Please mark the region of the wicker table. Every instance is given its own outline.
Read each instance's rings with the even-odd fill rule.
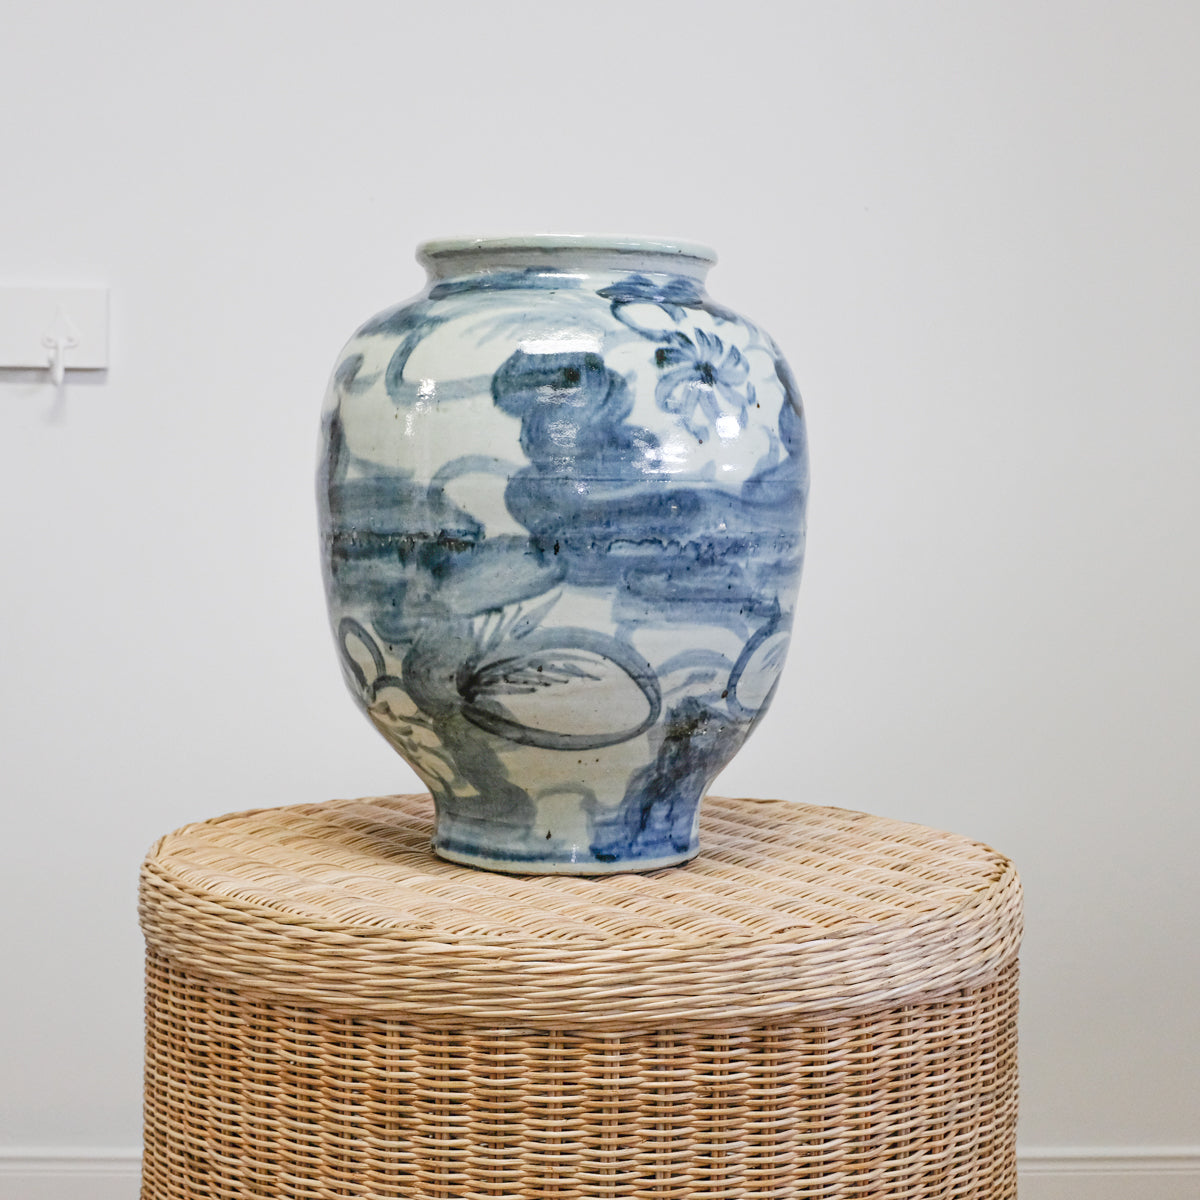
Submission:
[[[1017,950],[1021,918],[1020,882],[1010,862],[987,847],[950,834],[848,811],[779,802],[708,798],[700,857],[685,867],[599,879],[494,875],[444,863],[428,851],[432,814],[428,796],[401,796],[247,812],[184,827],[153,846],[142,871],[141,917],[147,943],[147,1039],[143,1200],[372,1197],[904,1198],[1000,1199],[1015,1196]]]

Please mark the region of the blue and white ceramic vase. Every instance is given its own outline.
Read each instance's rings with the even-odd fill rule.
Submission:
[[[803,559],[808,466],[801,402],[788,365],[767,333],[709,298],[703,281],[716,256],[692,244],[586,235],[431,241],[417,252],[431,279],[421,295],[363,324],[342,352],[325,403],[318,487],[324,571],[331,621],[347,682],[366,714],[430,789],[436,805],[435,851],[448,860],[499,871],[586,874],[650,870],[684,862],[697,853],[700,799],[767,710],[784,662]]]

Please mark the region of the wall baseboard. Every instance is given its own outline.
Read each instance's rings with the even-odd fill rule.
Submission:
[[[1171,1200],[1195,1200],[1200,1194],[1200,1147],[1128,1148],[1023,1149],[1018,1155],[1020,1200]],[[0,1148],[0,1200],[137,1200],[140,1181],[140,1152],[136,1149]]]
[[[6,1148],[0,1148],[0,1200],[137,1200],[140,1187],[140,1149],[50,1148]]]
[[[1020,1200],[1186,1200],[1196,1200],[1200,1195],[1200,1147],[1123,1148],[1083,1147],[1063,1149],[1028,1148],[1018,1150],[1018,1172]]]

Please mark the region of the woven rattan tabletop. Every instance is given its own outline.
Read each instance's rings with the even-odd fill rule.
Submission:
[[[1016,955],[1022,903],[1017,872],[1004,856],[964,837],[861,813],[780,801],[707,798],[702,819],[701,854],[685,867],[601,878],[501,875],[455,866],[431,854],[431,799],[426,795],[373,798],[250,811],[186,826],[156,843],[142,868],[141,918],[149,947],[187,969],[250,993],[364,1014],[407,1013],[424,1021],[537,1026],[630,1026],[664,1019],[705,1023],[862,1009],[953,991],[987,978]]]

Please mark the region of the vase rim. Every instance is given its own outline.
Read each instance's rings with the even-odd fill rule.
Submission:
[[[543,234],[437,238],[423,242],[417,248],[416,257],[420,264],[440,275],[452,260],[475,259],[494,255],[504,259],[523,252],[552,255],[597,252],[607,256],[664,256],[710,266],[717,261],[717,253],[705,245],[672,238],[589,234]]]

